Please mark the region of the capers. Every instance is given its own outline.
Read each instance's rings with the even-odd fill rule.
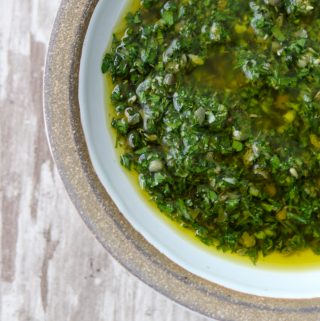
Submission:
[[[206,112],[204,108],[202,107],[198,108],[195,112],[195,117],[198,123],[201,125],[204,123],[206,115]]]
[[[128,142],[129,146],[133,149],[136,149],[140,147],[142,142],[142,140],[140,135],[137,131],[133,131],[129,133],[128,138]]]
[[[129,107],[130,108],[126,108],[124,113],[127,119],[129,125],[132,126],[136,125],[140,122],[141,118],[140,113],[133,108]]]
[[[168,86],[173,86],[176,82],[175,76],[172,74],[167,74],[164,79],[164,84]]]
[[[152,160],[149,165],[149,171],[152,172],[152,173],[161,171],[163,168],[163,162],[161,160],[157,159],[158,160]]]

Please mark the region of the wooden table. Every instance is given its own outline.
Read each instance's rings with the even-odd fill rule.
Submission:
[[[1,247],[0,320],[5,321],[135,321],[203,321],[208,320],[174,304],[154,291],[131,275],[112,258],[93,237],[78,215],[67,195],[51,158],[45,136],[42,109],[42,81],[46,50],[54,17],[58,8],[59,0],[0,0],[0,154],[0,179]]]

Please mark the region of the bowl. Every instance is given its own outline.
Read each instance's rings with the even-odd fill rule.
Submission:
[[[127,0],[79,0],[64,0],[61,5],[52,35],[47,60],[45,80],[45,117],[48,137],[52,153],[67,190],[87,225],[109,252],[131,272],[155,289],[184,306],[203,314],[221,320],[256,320],[258,317],[263,320],[300,320],[304,318],[311,320],[318,320],[320,315],[320,272],[319,265],[307,269],[273,268],[263,265],[231,259],[192,241],[182,234],[143,198],[127,174],[119,164],[119,158],[114,146],[114,138],[107,125],[109,120],[108,103],[105,94],[105,84],[100,69],[102,57],[111,38],[114,27],[127,5]]]

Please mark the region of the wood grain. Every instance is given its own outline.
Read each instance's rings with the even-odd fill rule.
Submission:
[[[59,4],[59,0],[0,0],[0,166],[0,249],[1,265],[0,276],[0,320],[7,321],[87,321],[95,320],[118,321],[203,321],[208,320],[176,305],[148,287],[131,275],[109,256],[87,229],[68,198],[51,158],[45,137],[42,110],[42,82],[45,54],[54,17]]]

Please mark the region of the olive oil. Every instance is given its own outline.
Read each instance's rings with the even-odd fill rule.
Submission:
[[[208,246],[202,242],[195,236],[195,232],[180,225],[179,223],[172,220],[160,211],[147,193],[140,188],[138,181],[138,174],[134,171],[130,171],[124,168],[123,169],[127,175],[130,182],[135,188],[137,193],[143,202],[147,203],[150,210],[150,215],[158,215],[166,224],[183,238],[189,242],[196,245],[201,249],[221,258],[235,262],[244,265],[253,265],[249,258],[235,253],[223,252],[218,250],[212,246]],[[258,260],[255,264],[256,268],[284,270],[302,270],[320,268],[320,256],[316,255],[310,250],[307,250],[287,256],[283,255],[278,252],[275,252],[265,257],[260,256]],[[110,96],[114,86],[110,76],[108,74],[105,78],[105,83],[106,119],[108,129],[112,136],[115,146],[117,139],[115,130],[111,126],[111,121],[116,115],[115,109],[110,99]],[[119,145],[117,147],[117,153],[120,160],[120,156],[123,151],[123,146]]]
[[[238,70],[225,74],[224,72],[228,66],[234,64],[235,57],[232,53],[225,51],[207,60],[206,64],[197,68],[191,75],[189,81],[193,81],[199,85],[202,83],[208,86],[212,85],[216,89],[220,90],[224,89],[231,90],[241,87],[246,81],[242,73]],[[159,210],[148,194],[141,189],[138,182],[138,173],[124,169],[127,172],[128,178],[135,187],[142,201],[147,203],[150,208],[150,212],[154,213],[160,217],[177,233],[189,242],[195,244],[201,249],[220,257],[246,265],[252,265],[250,258],[237,254],[233,254],[228,252],[224,253],[216,249],[212,246],[208,246],[201,242],[195,235],[195,231],[183,227],[178,223],[173,221]],[[315,255],[310,249],[286,256],[276,252],[265,257],[259,256],[258,261],[254,264],[258,268],[266,269],[289,270],[300,270],[320,268],[320,256]],[[110,126],[112,118],[116,116],[115,109],[111,101],[110,97],[114,86],[112,82],[111,78],[108,74],[105,79],[105,88],[107,112],[107,122],[109,129],[112,134],[119,155],[125,151],[125,144],[122,144],[122,138],[116,137],[115,131]],[[281,111],[282,108],[281,118],[284,114],[289,119],[292,115],[287,114],[286,105],[290,97],[283,95],[273,96],[273,105],[277,105]],[[139,7],[141,1],[135,0],[129,1],[124,13],[136,11]],[[125,33],[125,19],[121,18],[119,23],[114,30],[115,34],[122,35]],[[157,18],[156,13],[146,17],[151,20]],[[260,124],[258,125],[267,129],[272,126]],[[282,124],[278,124],[280,129]],[[241,30],[241,26],[237,29]],[[267,109],[266,113],[270,112]]]

